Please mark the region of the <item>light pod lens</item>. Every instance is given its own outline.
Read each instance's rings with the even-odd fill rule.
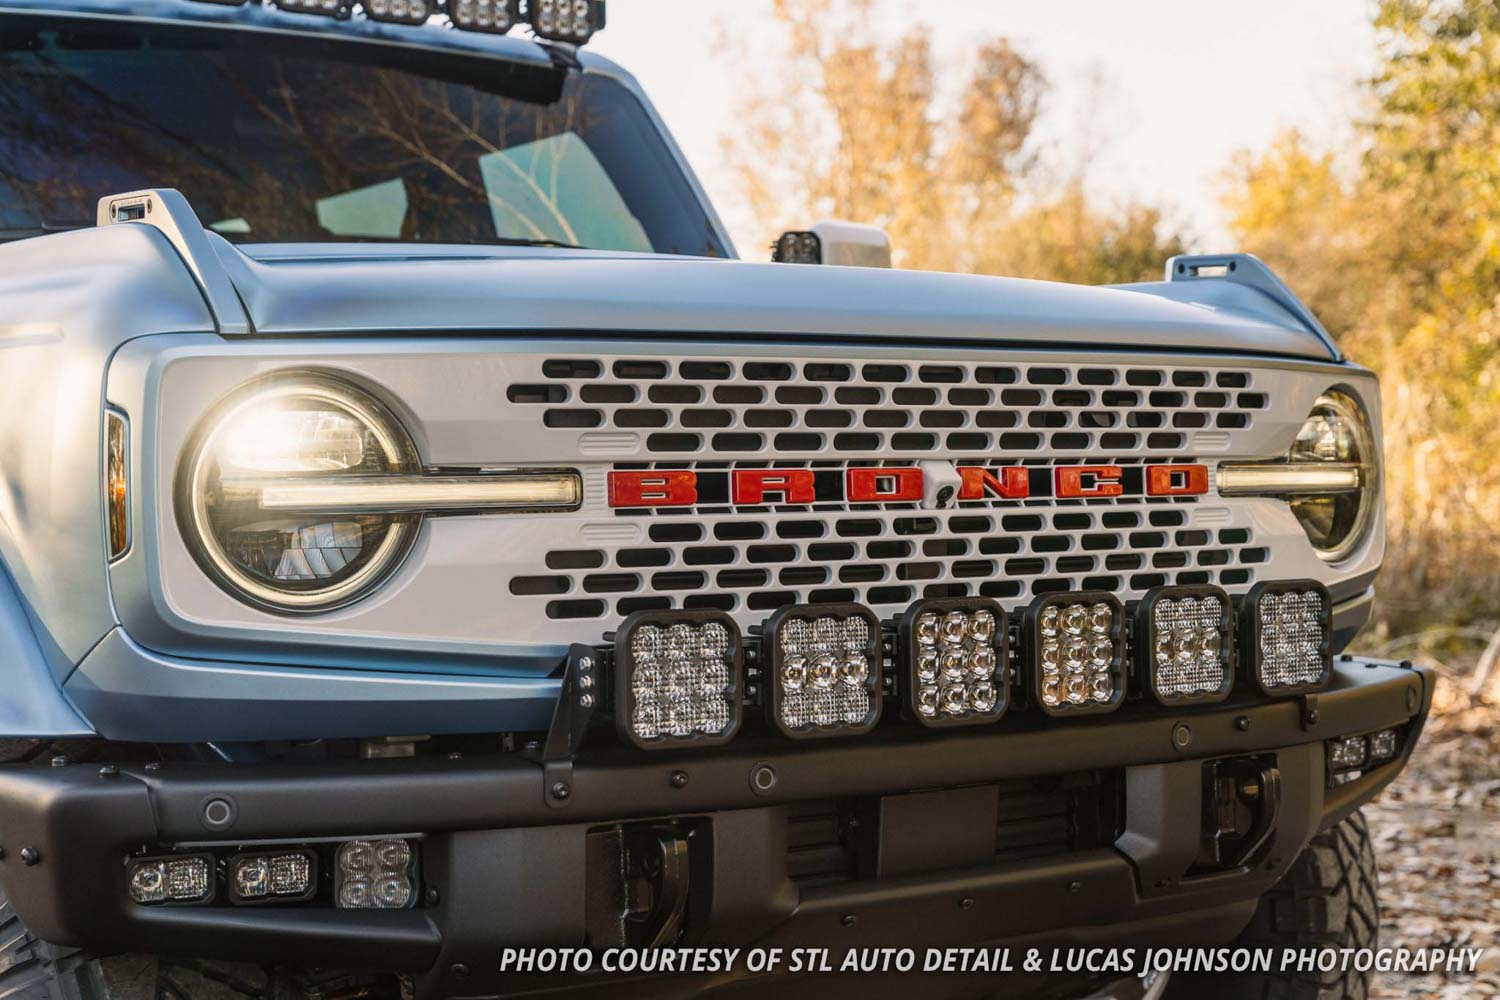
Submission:
[[[1027,609],[1023,625],[1033,697],[1047,714],[1062,717],[1108,713],[1118,708],[1126,694],[1124,658],[1124,608],[1114,596],[1101,592],[1073,592],[1039,596]]]
[[[794,231],[784,233],[773,246],[772,262],[817,265],[823,262],[821,238],[815,233],[810,231]]]
[[[502,34],[507,33],[520,20],[518,0],[447,0],[446,7],[449,18],[455,26],[463,30]]]
[[[316,890],[316,855],[308,850],[298,850],[238,855],[231,859],[229,865],[229,894],[232,902],[246,904],[260,902],[290,902],[310,898]]]
[[[1368,742],[1364,736],[1355,735],[1336,738],[1328,742],[1328,754],[1330,770],[1343,771],[1358,769],[1365,765],[1369,756]]]
[[[341,844],[336,854],[335,897],[336,907],[344,909],[403,909],[412,905],[414,895],[415,855],[407,841],[399,839],[355,840]]]
[[[280,485],[335,484],[421,472],[409,435],[384,405],[366,392],[337,377],[313,372],[292,372],[255,381],[235,392],[209,416],[188,448],[179,471],[177,506],[179,523],[201,566],[226,589],[247,602],[280,612],[318,612],[344,606],[367,593],[400,565],[416,536],[417,514],[301,512],[267,507],[266,497]]]
[[[350,8],[350,0],[273,0],[275,6],[290,12],[316,14],[343,18],[348,15]]]
[[[1399,733],[1393,729],[1387,729],[1372,734],[1369,738],[1369,752],[1371,760],[1377,762],[1389,760],[1397,756],[1400,748]]]
[[[1164,587],[1148,592],[1137,607],[1136,661],[1141,681],[1152,697],[1164,705],[1216,703],[1228,697],[1233,685],[1231,601],[1225,591],[1209,586]]]
[[[435,0],[362,0],[362,6],[367,16],[377,21],[408,24],[424,24],[435,12]]]
[[[212,898],[214,886],[213,858],[204,854],[140,859],[131,863],[128,870],[129,894],[134,902],[142,904],[194,904],[207,902]]]
[[[528,12],[531,25],[538,36],[550,40],[580,44],[586,43],[596,31],[603,27],[603,5],[596,0],[528,0]]]
[[[914,602],[898,622],[897,636],[905,714],[928,727],[967,726],[997,721],[1009,705],[1008,632],[1006,615],[996,602],[983,599],[937,599]]]
[[[664,749],[683,746],[713,746],[728,742],[740,728],[743,716],[743,643],[737,624],[726,614],[715,611],[665,613],[641,612],[626,618],[615,637],[614,699],[617,730],[623,739],[643,749]]]
[[[880,622],[872,610],[856,604],[823,605],[796,605],[781,609],[767,622],[762,639],[765,701],[770,722],[780,733],[795,739],[834,737],[868,733],[880,717],[882,650]]]
[[[1242,639],[1241,664],[1253,664],[1254,677],[1262,692],[1271,696],[1292,695],[1320,690],[1327,685],[1332,669],[1331,642],[1331,601],[1326,588],[1314,581],[1263,582],[1252,588],[1243,605],[1241,629]]]

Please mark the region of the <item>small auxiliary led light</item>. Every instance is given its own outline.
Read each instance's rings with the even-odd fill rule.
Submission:
[[[678,612],[639,612],[626,618],[615,635],[614,698],[616,725],[621,738],[643,749],[713,746],[729,742],[743,722],[743,641],[734,619],[719,611]]]
[[[376,21],[417,25],[423,24],[436,13],[436,0],[361,0],[361,5],[367,16]]]
[[[1369,749],[1370,757],[1373,762],[1381,762],[1395,758],[1398,754],[1400,749],[1399,733],[1393,729],[1387,729],[1372,734],[1369,738]]]
[[[1328,757],[1330,769],[1336,771],[1354,770],[1365,766],[1369,756],[1369,747],[1366,737],[1357,735],[1338,738],[1328,741]]]
[[[344,909],[402,909],[411,905],[414,897],[414,878],[415,856],[408,841],[399,839],[352,840],[340,845],[336,854],[335,893],[336,907]]]
[[[794,231],[785,233],[772,245],[772,262],[800,264],[822,264],[823,259],[821,238],[815,233],[810,231]]]
[[[1264,694],[1273,696],[1298,694],[1322,689],[1331,677],[1331,601],[1327,589],[1313,580],[1258,583],[1245,598],[1241,613],[1241,663],[1253,665],[1254,679]]]
[[[128,426],[123,415],[113,410],[107,410],[105,416],[106,444],[106,465],[105,492],[110,560],[118,559],[128,550],[130,542],[129,517]]]
[[[342,18],[347,17],[350,11],[350,0],[273,0],[274,5],[289,12],[315,14]]]
[[[129,893],[133,901],[140,904],[201,904],[211,900],[214,888],[214,861],[211,855],[178,855],[134,860],[128,868]]]
[[[1006,615],[996,602],[985,599],[935,599],[915,602],[898,622],[897,653],[902,669],[902,688],[906,713],[926,727],[964,726],[995,722],[1006,712],[1009,703],[1008,634]]]
[[[291,902],[310,898],[316,890],[317,858],[311,850],[289,850],[276,852],[237,855],[230,860],[228,885],[231,903],[243,904],[266,902]]]
[[[519,0],[446,0],[445,8],[451,22],[462,30],[504,34],[511,30],[520,19]]]
[[[580,45],[585,44],[595,32],[603,28],[605,16],[603,3],[598,0],[528,0],[528,20],[537,35],[548,40],[573,43]]]
[[[1023,631],[1034,697],[1048,715],[1064,717],[1108,713],[1120,707],[1126,692],[1124,645],[1125,610],[1117,598],[1105,592],[1071,592],[1039,596],[1025,612]]]
[[[1154,699],[1165,705],[1215,703],[1227,698],[1233,685],[1231,601],[1225,592],[1213,586],[1162,587],[1147,593],[1137,607],[1136,664],[1143,684]]]
[[[857,604],[829,604],[825,605],[795,605],[781,609],[767,621],[762,638],[765,700],[770,723],[784,735],[796,739],[804,739],[857,735],[869,732],[880,718],[882,649],[880,622],[872,610]]]

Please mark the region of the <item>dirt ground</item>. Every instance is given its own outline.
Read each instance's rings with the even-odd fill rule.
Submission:
[[[1377,975],[1370,997],[1385,1000],[1424,998],[1447,1000],[1500,996],[1500,689],[1492,683],[1484,698],[1468,696],[1464,677],[1445,677],[1439,681],[1432,717],[1409,769],[1367,811],[1375,837],[1380,865],[1382,916],[1379,946],[1403,948],[1485,948],[1477,977]]]

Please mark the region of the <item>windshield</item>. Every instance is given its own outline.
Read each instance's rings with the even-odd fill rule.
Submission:
[[[434,243],[533,243],[613,250],[727,256],[699,200],[639,101],[614,79],[496,60],[322,42],[313,47],[220,31],[86,32],[0,26],[0,228],[14,233],[92,224],[100,196],[147,187],[181,189],[205,225],[237,242],[392,241]]]

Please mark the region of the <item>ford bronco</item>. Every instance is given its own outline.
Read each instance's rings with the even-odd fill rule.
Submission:
[[[630,74],[586,48],[605,18],[598,0],[0,0],[0,887],[0,994],[23,997],[661,995],[786,990],[792,970],[651,961],[617,974],[507,959],[536,947],[679,955],[688,947],[858,949],[1368,946],[1378,923],[1372,850],[1359,809],[1404,768],[1432,700],[1429,672],[1344,652],[1369,617],[1384,544],[1379,390],[1281,281],[1250,255],[1174,257],[1163,280],[1108,288],[892,270],[883,233],[847,223],[793,229],[765,262],[742,262],[679,149]],[[1008,974],[949,974],[923,987],[933,994],[1160,995],[1189,981],[1064,961]],[[1218,988],[1256,996],[1362,996],[1361,977],[1293,967],[1237,975]],[[907,995],[909,982],[856,976],[790,980],[794,988]]]

